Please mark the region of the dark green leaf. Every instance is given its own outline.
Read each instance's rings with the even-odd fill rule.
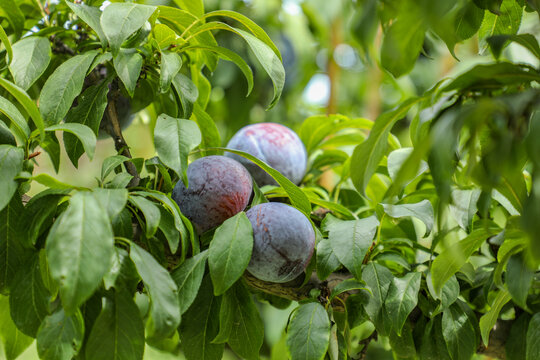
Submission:
[[[500,12],[496,14],[492,12],[487,12],[484,17],[482,24],[478,32],[478,36],[480,41],[480,45],[481,51],[484,51],[487,46],[485,39],[491,36],[501,34],[516,34],[520,26],[523,12],[523,7],[515,0],[503,0],[500,7]]]
[[[120,49],[117,55],[114,57],[113,62],[116,73],[121,80],[130,96],[133,97],[142,68],[143,60],[142,56],[134,49]],[[127,5],[126,3],[121,5]]]
[[[487,41],[490,46],[495,58],[499,58],[503,49],[506,45],[508,43],[512,41],[517,43],[521,45],[530,51],[534,55],[540,60],[540,47],[537,40],[533,35],[529,34],[520,34],[518,35],[495,35],[488,38],[487,37]]]
[[[506,275],[506,283],[510,294],[514,302],[522,308],[527,309],[527,297],[533,281],[534,273],[528,266],[526,263],[523,253],[519,253],[510,257],[508,261]]]
[[[12,200],[0,212],[0,293],[6,293],[12,283],[15,275],[25,261],[26,253],[23,246],[24,242],[24,230],[20,226],[19,219],[24,216],[24,210],[20,196],[13,196]]]
[[[511,327],[510,332],[506,341],[505,348],[506,355],[508,360],[526,360],[527,338],[527,334],[529,323],[531,316],[525,312],[515,319]]]
[[[40,359],[47,360],[71,360],[77,353],[82,345],[84,335],[85,325],[81,312],[78,310],[71,316],[66,315],[63,309],[59,308],[55,313],[46,317],[40,327],[37,336],[37,349]]]
[[[24,153],[23,149],[7,145],[0,145],[0,188],[2,188],[0,195],[0,211],[6,207],[15,193],[18,187],[18,183],[14,179],[22,169],[24,157]]]
[[[502,308],[505,304],[511,300],[511,296],[507,290],[503,290],[498,292],[491,306],[490,310],[483,315],[480,319],[479,323],[482,339],[486,347],[489,345],[489,336],[492,329],[495,325],[497,321],[500,312]]]
[[[131,242],[131,247],[130,256],[134,263],[148,291],[151,301],[151,325],[149,337],[155,338],[168,337],[177,328],[180,323],[180,314],[178,298],[178,288],[168,272],[155,260],[153,256],[137,245]]]
[[[330,337],[330,321],[326,312],[323,306],[317,302],[313,302],[302,305],[295,311],[288,328],[287,339],[287,344],[292,360],[302,359],[307,360],[319,360],[323,359],[328,349]]]
[[[131,195],[129,198],[129,201],[142,212],[145,218],[146,222],[146,235],[149,239],[155,234],[159,226],[161,214],[157,204],[143,197],[139,196],[135,196]]]
[[[199,104],[195,104],[192,119],[196,121],[202,134],[202,138],[200,146],[202,148],[206,148],[217,147],[221,146],[221,137],[218,129],[214,121],[207,112],[204,111]],[[219,153],[215,151],[204,151],[208,155],[215,155]]]
[[[13,146],[17,146],[17,142],[12,132],[4,122],[0,120],[0,144],[10,145]]]
[[[121,155],[116,155],[108,157],[103,161],[101,172],[101,180],[104,181],[107,176],[117,167],[124,163],[125,161],[129,161],[129,158],[126,157]]]
[[[204,278],[195,301],[184,315],[180,331],[180,336],[182,345],[182,349],[187,360],[221,360],[223,355],[224,345],[212,343],[212,340],[217,336],[219,329],[220,297],[215,297],[213,293],[211,278],[208,276]]]
[[[7,63],[9,66],[13,59],[13,52],[11,44],[9,39],[5,31],[1,25],[0,27],[0,41],[4,46],[6,50],[8,58]]]
[[[366,289],[366,285],[359,281],[353,278],[352,279],[348,279],[344,280],[334,287],[331,292],[329,300],[335,299],[334,298],[344,292],[354,290]]]
[[[178,293],[180,310],[181,314],[185,313],[194,301],[198,293],[203,277],[207,259],[208,257],[208,252],[206,250],[188,259],[179,267],[173,271],[171,275],[178,287]]]
[[[389,338],[390,344],[394,353],[398,355],[399,358],[404,358],[406,359],[415,358],[416,350],[411,327],[410,323],[406,322],[402,330],[401,335],[398,335],[393,329],[390,333]]]
[[[65,191],[47,190],[33,197],[29,203],[25,206],[24,215],[18,220],[21,222],[20,227],[25,233],[24,237],[26,245],[30,246],[35,244],[39,236],[51,225],[57,209],[58,202],[62,197],[67,195],[68,191]]]
[[[117,216],[124,208],[126,204],[128,197],[128,193],[127,189],[107,189],[97,188],[93,190],[94,197],[98,200],[102,207],[102,208],[106,210],[108,215],[111,219]]]
[[[431,319],[427,324],[423,334],[420,332],[421,342],[419,352],[419,358],[423,360],[452,360],[445,342],[441,326],[441,315]]]
[[[85,125],[77,123],[64,123],[61,124],[50,126],[45,129],[45,131],[62,131],[70,133],[77,137],[82,144],[84,151],[90,159],[93,159],[94,154],[97,140],[95,135],[91,128]]]
[[[177,175],[181,177],[185,185],[188,186],[187,174],[188,158],[189,152],[199,145],[201,141],[201,133],[197,125],[194,121],[182,119],[175,119],[165,114],[161,114],[156,121],[154,132],[154,141],[157,152],[161,161],[168,167],[175,171]]]
[[[52,278],[58,283],[63,306],[68,314],[73,314],[78,307],[93,293],[110,267],[114,249],[113,233],[106,209],[102,207],[97,199],[90,192],[77,192],[71,199],[67,209],[56,221],[50,231],[46,241],[47,257]]]
[[[174,217],[168,210],[161,206],[159,206],[160,213],[160,217],[159,228],[165,237],[169,246],[171,253],[176,253],[180,244],[180,234],[175,227],[174,221]]]
[[[0,311],[0,339],[4,354],[0,350],[0,355],[5,355],[5,360],[14,360],[30,346],[33,341],[33,338],[27,336],[20,332],[10,317],[9,304],[9,298],[0,295],[0,307],[3,311]]]
[[[324,280],[341,265],[340,261],[332,250],[332,246],[330,240],[326,239],[323,239],[318,242],[317,246],[316,257],[317,275],[320,280]]]
[[[43,320],[49,313],[49,301],[50,295],[43,282],[40,267],[38,254],[36,254],[15,274],[14,283],[18,285],[12,288],[10,296],[10,311],[13,321],[22,332],[32,337],[36,337],[39,327]]]
[[[28,90],[33,83],[43,74],[48,66],[51,59],[51,48],[48,39],[35,36],[30,36],[22,39],[14,44],[13,45],[13,59],[9,67],[9,69],[14,79],[15,83],[23,89]]]
[[[370,261],[365,267],[362,274],[362,279],[366,284],[372,295],[369,299],[369,301],[365,307],[366,312],[380,334],[384,336],[388,335],[392,325],[392,321],[389,317],[385,303],[394,278],[391,272],[385,267]]]
[[[474,326],[470,321],[467,315],[458,304],[454,304],[443,312],[442,321],[442,332],[450,354],[453,360],[470,360],[476,349],[476,335]]]
[[[98,134],[99,128],[107,103],[107,95],[109,90],[108,85],[109,81],[103,81],[99,84],[90,86],[77,98],[78,105],[70,109],[66,116],[65,123],[77,123],[85,125],[91,129],[96,137]],[[66,151],[72,163],[77,167],[79,158],[85,152],[84,145],[77,137],[70,133],[65,132],[63,136]]]
[[[411,312],[416,307],[418,300],[418,293],[420,288],[421,278],[421,273],[415,272],[411,272],[400,278],[395,277],[389,287],[385,303],[386,311],[388,312],[388,316],[392,321],[393,328],[399,336],[407,318]]]
[[[259,360],[259,352],[264,340],[264,327],[257,308],[251,297],[251,295],[241,282],[237,282],[225,293],[222,298],[219,318],[220,318],[220,332],[212,342],[219,343],[227,342],[232,349],[240,356],[244,359],[251,360]]]
[[[333,252],[342,264],[358,279],[362,279],[362,265],[366,254],[372,244],[379,222],[375,216],[359,220],[341,221],[328,214],[324,221],[323,227],[329,234],[329,239]]]
[[[160,92],[165,93],[170,89],[171,82],[181,69],[182,65],[182,58],[177,52],[165,51],[161,51],[161,57],[160,80]]]
[[[175,90],[180,100],[183,110],[183,117],[187,119],[191,117],[193,110],[194,105],[198,98],[199,94],[198,89],[191,79],[180,73],[172,79],[172,83]]]
[[[215,231],[213,239],[210,244],[208,261],[215,295],[221,295],[241,277],[250,262],[253,244],[253,229],[250,222],[244,212],[240,213],[227,220]]]
[[[23,13],[20,9],[18,4],[13,0],[3,0],[0,3],[0,9],[3,17],[7,18],[8,21],[12,27],[12,29],[16,35],[16,38],[20,36],[22,31],[24,28],[25,17]]]
[[[39,98],[40,112],[46,125],[55,125],[64,119],[76,97],[80,94],[86,73],[93,60],[97,56],[97,51],[89,51],[81,55],[77,55],[63,62],[49,77],[43,86]]]
[[[144,325],[138,307],[128,293],[119,291],[114,291],[114,298],[106,298],[101,312],[93,326],[86,347],[85,355],[87,360],[142,360],[144,351]]]
[[[130,3],[113,3],[106,7],[101,16],[100,22],[102,30],[106,37],[115,56],[118,52],[121,45],[127,38],[143,26],[148,19],[155,11],[157,7]]]
[[[0,96],[0,113],[5,114],[11,122],[13,130],[14,135],[16,135],[21,143],[25,143],[30,135],[30,129],[25,119],[15,105],[8,100]]]
[[[526,360],[533,360],[537,358],[540,353],[540,313],[534,314],[529,323],[527,334]]]

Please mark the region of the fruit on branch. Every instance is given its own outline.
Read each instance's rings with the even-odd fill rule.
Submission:
[[[296,278],[305,270],[313,254],[315,242],[315,233],[309,220],[298,210],[291,206],[280,203],[264,203],[252,207],[246,214],[252,225],[254,242],[251,260],[247,269],[251,274],[261,280],[280,283],[287,282]]]
[[[244,210],[248,204],[252,191],[252,180],[247,170],[238,162],[224,156],[208,156],[196,160],[189,165],[187,171],[188,185],[187,189],[182,181],[178,181],[173,190],[172,196],[179,206],[182,213],[192,221],[198,232],[202,233],[219,225],[227,219]]]
[[[238,131],[231,139],[227,145],[228,148],[244,151],[260,159],[278,171],[294,183],[298,184],[302,179],[306,170],[307,162],[307,152],[302,142],[296,133],[287,127],[276,123],[261,123],[246,126]],[[232,153],[226,153],[226,155],[242,163],[249,171],[259,186],[270,185],[277,185],[274,179],[258,166],[249,160]]]

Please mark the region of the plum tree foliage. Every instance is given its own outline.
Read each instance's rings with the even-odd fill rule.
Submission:
[[[380,66],[395,78],[410,72],[422,52],[425,38],[442,40],[452,55],[456,44],[476,35],[483,50],[489,48],[495,58],[435,84],[422,94],[407,99],[373,120],[334,114],[308,117],[296,130],[307,154],[307,167],[301,181],[287,169],[305,166],[303,149],[265,143],[262,157],[242,147],[222,148],[221,136],[207,108],[212,88],[209,79],[221,61],[233,63],[245,77],[248,95],[262,83],[261,74],[273,85],[266,106],[271,110],[279,101],[286,80],[281,53],[262,27],[240,13],[228,10],[206,11],[202,0],[177,0],[158,7],[137,2],[0,0],[0,350],[7,359],[16,359],[34,340],[41,359],[142,359],[147,345],[195,360],[221,359],[225,350],[247,359],[364,359],[369,343],[376,343],[404,359],[470,359],[476,352],[515,360],[540,358],[540,70],[535,66],[500,59],[503,49],[512,41],[540,60],[540,49],[535,34],[518,33],[524,11],[538,16],[538,0],[355,0],[350,30],[366,60],[381,29]],[[105,159],[94,188],[67,185],[52,174],[34,172],[34,165],[47,155],[58,172],[62,145],[75,168],[83,154],[92,160],[100,131],[113,138],[117,154]],[[122,132],[127,106],[133,114],[144,110],[153,115],[147,130],[152,134],[157,157],[133,158]],[[262,315],[267,306],[286,310],[291,314],[281,340],[269,344]],[[253,183],[240,164],[221,155],[227,153],[264,172],[274,183]],[[403,118],[411,120],[406,130],[411,146],[402,146],[391,130]],[[240,40],[221,46],[214,36],[226,31]],[[324,173],[338,180],[331,188],[320,185]],[[191,166],[215,160],[217,167],[191,170]],[[212,206],[228,212],[209,221]],[[28,196],[32,184],[41,184],[46,190]],[[240,166],[244,179],[238,182],[231,167]],[[261,272],[277,272],[278,277],[257,278]],[[249,56],[234,47],[241,42],[250,50]],[[189,205],[189,193],[202,196]],[[253,77],[254,60],[261,71]],[[290,162],[280,169],[279,157]]]

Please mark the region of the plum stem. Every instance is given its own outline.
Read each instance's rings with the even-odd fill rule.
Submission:
[[[107,130],[113,139],[115,147],[118,153],[130,159],[133,159],[131,153],[123,135],[121,127],[118,118],[118,113],[116,107],[116,103],[119,93],[117,82],[115,80],[111,85],[112,89],[110,94],[108,104],[106,110],[106,114],[111,125]],[[126,161],[124,164],[127,171],[133,177],[128,184],[128,187],[137,187],[140,181],[140,177],[134,164],[130,161]]]

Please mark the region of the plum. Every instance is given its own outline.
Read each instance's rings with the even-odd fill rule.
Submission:
[[[303,213],[291,206],[281,203],[265,203],[254,206],[245,213],[253,226],[254,243],[251,259],[247,269],[251,274],[261,280],[279,283],[287,282],[296,278],[305,270],[313,254],[315,242],[315,233],[310,222]]]
[[[196,160],[189,165],[187,170],[188,186],[187,189],[182,181],[178,181],[173,190],[172,196],[185,216],[191,220],[198,232],[202,233],[219,225],[227,219],[244,210],[248,204],[252,191],[252,179],[247,170],[238,162],[227,157],[214,155],[201,158]]]
[[[287,127],[276,123],[259,123],[246,126],[239,130],[231,139],[227,145],[228,148],[244,151],[252,155],[265,162],[293,182],[297,185],[302,179],[306,170],[307,162],[307,152],[302,142],[296,133]],[[226,153],[226,155],[242,163],[249,171],[259,186],[270,185],[278,185],[272,177],[254,163],[238,155],[230,153]]]

